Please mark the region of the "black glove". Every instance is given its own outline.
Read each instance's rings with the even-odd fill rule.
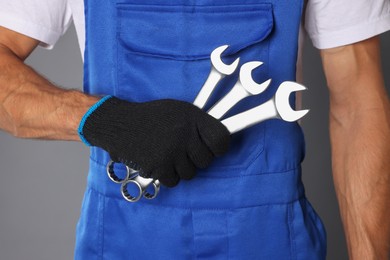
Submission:
[[[82,139],[91,145],[102,148],[110,154],[112,160],[123,163],[131,167],[135,167],[139,170],[142,177],[157,179],[165,186],[172,187],[176,185],[180,179],[191,179],[195,174],[196,167],[201,168],[207,167],[215,156],[223,155],[229,148],[230,134],[225,126],[219,121],[192,104],[186,102],[174,100],[159,100],[143,103],[132,103],[113,97],[106,97],[91,108],[84,117],[79,128],[79,133]]]

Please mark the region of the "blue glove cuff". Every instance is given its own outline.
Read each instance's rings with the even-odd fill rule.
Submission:
[[[78,130],[78,134],[83,143],[87,145],[88,146],[92,146],[86,139],[83,133],[83,128],[88,117],[100,106],[107,100],[113,96],[109,95],[108,95],[99,100],[99,101],[92,106],[90,108],[84,115],[79,125]]]

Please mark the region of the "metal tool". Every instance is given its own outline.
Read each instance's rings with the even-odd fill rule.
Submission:
[[[309,112],[309,110],[304,110],[296,111],[291,108],[289,101],[289,97],[292,92],[306,90],[306,87],[295,82],[286,81],[281,84],[278,88],[275,95],[271,99],[264,103],[258,106],[233,116],[228,118],[221,121],[227,128],[231,134],[235,133],[256,124],[266,120],[274,118],[278,118],[283,120],[289,122],[297,121]]]
[[[237,68],[239,63],[240,58],[237,58],[232,64],[228,65],[223,62],[221,57],[223,52],[230,46],[228,45],[224,45],[217,48],[212,52],[210,56],[211,64],[211,69],[208,77],[197,96],[194,101],[193,104],[198,107],[202,109],[207,102],[215,88],[218,84],[220,80],[224,78],[225,76],[233,74]]]
[[[221,121],[227,128],[231,134],[235,133],[265,120],[273,118],[278,118],[290,122],[298,120],[304,116],[310,110],[304,110],[296,111],[291,108],[289,101],[289,97],[292,92],[305,90],[306,88],[298,83],[286,81],[281,84],[272,98],[266,102],[256,107],[230,117]],[[243,98],[261,93],[270,85],[271,79],[259,84],[255,82],[252,77],[252,71],[264,63],[256,61],[245,63],[241,66],[239,79],[230,92],[213,106],[208,112],[212,116],[219,119]],[[114,162],[110,161],[107,166],[107,173],[109,177],[113,182],[122,184],[121,189],[122,194],[125,199],[131,202],[135,202],[144,197],[147,199],[152,199],[156,197],[160,189],[160,182],[151,178],[144,178],[139,175],[138,171],[126,166],[126,174],[125,178],[119,178],[114,171]],[[221,54],[228,48],[227,44],[214,50],[211,55],[212,67],[210,74],[195,100],[194,105],[203,108],[220,80],[227,75],[231,75],[238,66],[239,58],[229,65],[224,64],[221,59]],[[138,196],[132,196],[128,189],[128,184],[134,184],[138,192]],[[149,193],[148,189],[152,184],[154,191]]]
[[[159,180],[155,180],[151,178],[144,178],[140,176],[138,174],[134,177],[129,179],[122,183],[121,189],[123,197],[127,200],[131,202],[135,202],[139,200],[143,196],[147,199],[152,199],[156,197],[159,192],[160,188],[160,184]],[[139,191],[137,196],[132,196],[128,190],[128,185],[131,184],[135,184],[135,185],[138,190]],[[148,189],[152,184],[154,192],[150,193],[148,191]]]
[[[236,104],[244,98],[249,96],[261,94],[269,85],[272,79],[270,79],[260,84],[259,84],[254,81],[252,75],[252,71],[263,64],[262,62],[258,61],[254,61],[252,62],[248,62],[241,66],[240,71],[239,79],[233,87],[228,94],[227,94],[210,109],[207,113],[217,119],[221,118]]]
[[[152,199],[156,197],[160,189],[160,183],[158,180],[154,180],[150,178],[143,178],[139,176],[139,172],[125,165],[126,169],[126,175],[124,178],[120,178],[115,174],[114,169],[115,162],[111,160],[107,165],[107,173],[109,178],[115,183],[122,184],[121,187],[122,196],[127,200],[131,202],[135,202],[139,200],[143,196],[148,199]],[[128,184],[134,184],[138,191],[137,196],[132,196],[128,189]],[[148,193],[147,188],[152,184],[154,190],[152,193]]]

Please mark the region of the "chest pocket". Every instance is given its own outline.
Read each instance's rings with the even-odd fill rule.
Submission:
[[[254,71],[252,77],[259,83],[268,79],[268,50],[274,24],[271,4],[215,5],[211,6],[201,5],[194,6],[182,5],[159,5],[122,3],[117,5],[117,62],[116,66],[117,80],[115,88],[115,95],[130,101],[142,102],[151,100],[169,98],[193,102],[210,71],[210,53],[217,47],[226,44],[230,45],[223,58],[225,63],[230,63],[239,56],[241,59],[241,66],[244,62],[256,60],[264,62],[262,66]],[[211,167],[221,169],[228,167],[232,169],[246,168],[263,151],[264,141],[264,128],[261,124],[233,135],[231,149],[227,155],[217,159]],[[205,108],[207,109],[228,92],[238,79],[238,69],[234,74],[221,81]],[[261,96],[251,97],[235,106],[225,117],[239,112],[264,102],[264,98]]]

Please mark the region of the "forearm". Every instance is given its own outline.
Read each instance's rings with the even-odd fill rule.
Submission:
[[[340,48],[334,52],[323,55],[324,66],[330,91],[330,127],[332,150],[332,164],[334,181],[347,241],[349,254],[351,259],[388,259],[390,243],[390,164],[389,160],[390,148],[390,107],[388,98],[384,89],[380,68],[379,53],[372,46],[378,44],[376,39],[371,39],[367,43],[353,47]]]
[[[79,140],[77,129],[79,123],[82,117],[89,108],[97,101],[96,97],[88,96],[78,91],[72,90],[65,90],[57,87],[47,80],[38,74],[31,68],[24,64],[23,61],[10,50],[4,47],[0,47],[0,128],[10,133],[16,137],[67,140]]]
[[[390,235],[390,166],[389,162],[390,146],[389,114],[378,108],[361,109],[348,121],[340,119],[335,111],[331,112],[330,122],[331,130],[333,172],[334,180],[347,240],[351,259],[388,259]]]

